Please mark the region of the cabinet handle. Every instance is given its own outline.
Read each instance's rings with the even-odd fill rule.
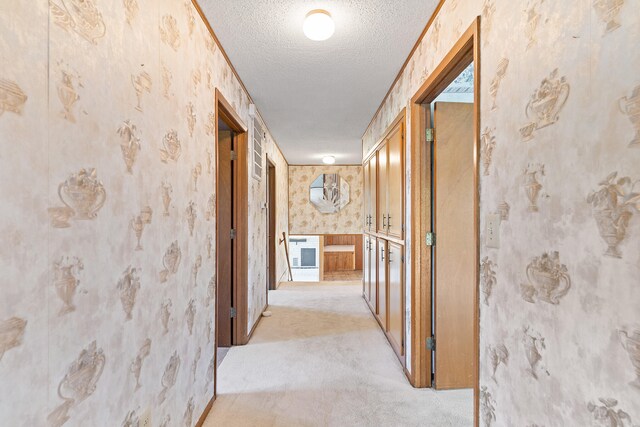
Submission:
[[[384,252],[385,254],[384,248],[381,248],[381,259],[383,262],[385,258],[384,257]]]
[[[383,229],[387,227],[386,222],[387,219],[386,214],[383,214]]]
[[[390,229],[391,225],[390,219],[391,221],[391,217],[389,214],[387,217],[387,229]]]
[[[388,263],[392,263],[392,259],[391,257],[392,253],[391,249],[389,249],[387,255]]]

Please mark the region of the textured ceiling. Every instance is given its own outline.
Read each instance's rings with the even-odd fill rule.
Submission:
[[[335,155],[338,164],[361,164],[361,136],[436,7],[438,0],[333,0],[329,1],[301,0],[199,0],[200,5],[221,43],[257,105],[266,123],[290,164],[319,164],[324,155]],[[323,42],[315,42],[306,38],[302,31],[303,20],[308,11],[319,8],[329,10],[336,24],[336,31],[332,38]]]

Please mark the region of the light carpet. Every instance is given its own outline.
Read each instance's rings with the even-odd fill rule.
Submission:
[[[273,317],[263,317],[248,345],[231,348],[218,370],[218,396],[203,427],[224,426],[470,426],[473,422],[473,405],[472,390],[440,391],[413,388],[408,382],[394,353],[361,296],[361,284],[353,282],[283,284],[278,290],[269,292],[269,308]]]

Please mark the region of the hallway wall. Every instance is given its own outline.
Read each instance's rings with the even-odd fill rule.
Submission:
[[[289,230],[291,234],[306,234],[310,235],[327,234],[362,234],[363,198],[363,166],[346,166],[342,165],[332,166],[289,166]],[[350,189],[350,201],[340,212],[328,214],[319,212],[309,201],[309,188],[312,182],[320,175],[326,173],[330,174],[337,173],[349,183]]]
[[[214,90],[218,88],[248,124],[248,97],[190,1],[87,0],[74,10],[68,0],[9,1],[0,2],[0,79],[0,234],[3,243],[0,247],[0,397],[0,415],[3,425],[134,425],[138,416],[150,407],[154,426],[193,425],[213,394],[213,361],[215,269],[215,227]],[[266,148],[279,168],[279,193],[287,194],[286,163],[270,137]],[[254,285],[261,278],[254,268],[250,305],[256,306],[266,298],[266,288]],[[255,229],[263,213],[255,197],[249,203]],[[264,256],[264,245],[248,248],[253,256]],[[279,228],[286,230],[287,215],[282,213]],[[141,231],[140,250],[136,250],[136,230]],[[287,262],[282,253],[279,265]]]
[[[640,32],[640,0],[553,2],[537,0],[515,4],[506,0],[446,1],[387,99],[363,137],[363,156],[368,152],[403,107],[410,107],[410,99],[478,14],[482,15],[481,48],[481,229],[484,236],[486,215],[496,212],[505,215],[500,228],[501,248],[488,248],[481,239],[481,425],[590,425],[600,412],[625,410],[635,424],[640,420],[636,374],[630,358],[640,363],[627,336],[638,336],[640,329],[637,307],[640,302],[640,251],[639,174],[640,154],[637,132],[640,122],[629,112],[638,101],[640,58],[636,53]],[[549,116],[537,115],[546,106],[539,99],[551,94],[559,99]],[[621,6],[605,19],[606,9],[617,3]],[[407,195],[412,185],[408,170]],[[410,308],[410,286],[405,287]]]

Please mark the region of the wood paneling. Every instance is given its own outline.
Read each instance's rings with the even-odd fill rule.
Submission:
[[[369,302],[373,309],[374,313],[378,313],[378,246],[378,239],[374,237],[371,237],[370,256],[371,260],[370,285],[370,295]]]
[[[355,270],[355,252],[324,252],[324,272],[345,271],[351,271]]]
[[[370,252],[371,238],[369,235],[365,235],[363,241],[363,296],[368,300],[370,299],[371,291],[370,287],[371,275],[371,256]]]
[[[387,138],[388,171],[387,172],[387,233],[391,236],[401,239],[403,238],[404,208],[403,210],[404,194],[404,150],[403,146],[404,130],[404,121],[401,121],[392,129]]]
[[[324,246],[339,245],[353,245],[355,250],[355,261],[354,270],[363,270],[363,238],[362,234],[345,234],[343,235],[327,235],[321,236],[320,240],[323,240]],[[324,270],[327,271],[332,271],[330,270]]]
[[[390,341],[392,346],[399,357],[404,355],[404,311],[405,304],[403,280],[403,254],[404,248],[396,243],[388,242],[387,247],[388,289],[388,326]]]
[[[434,147],[434,196],[435,210],[434,215],[436,236],[441,236],[434,250],[435,266],[435,330],[436,348],[435,381],[437,389],[468,388],[473,387],[473,340],[475,260],[474,170],[473,104],[435,102],[435,127],[437,131]]]

